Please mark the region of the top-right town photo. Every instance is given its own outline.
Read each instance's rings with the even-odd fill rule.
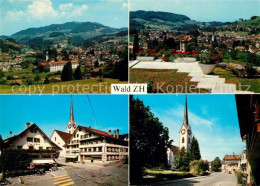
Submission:
[[[129,53],[130,61],[129,60],[130,83],[147,83],[148,93],[182,93],[245,94],[260,93],[260,11],[260,0],[208,0],[163,0],[159,1],[153,0],[130,0],[130,13],[129,17],[130,31]]]

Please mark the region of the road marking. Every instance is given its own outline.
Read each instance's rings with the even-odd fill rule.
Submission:
[[[73,181],[71,180],[73,179],[69,178],[68,179],[56,182],[54,182],[54,185],[60,184],[61,183],[65,183],[69,181]]]
[[[75,183],[73,181],[71,182],[63,184],[60,184],[60,186],[65,186],[74,185]]]
[[[53,178],[53,184],[56,185],[64,186],[69,185],[75,185],[75,184],[68,174],[63,175],[59,176]]]
[[[55,177],[55,178],[59,178],[67,176],[68,176],[70,175],[67,174],[63,175]]]
[[[79,167],[71,166],[65,166],[61,168],[65,169],[77,169]]]
[[[64,176],[66,177],[58,178],[54,178],[54,181],[57,181],[70,178],[69,176]]]

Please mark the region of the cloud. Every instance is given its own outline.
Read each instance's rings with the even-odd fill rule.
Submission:
[[[123,7],[128,7],[128,3],[123,2],[123,6],[122,4]]]
[[[22,11],[8,11],[6,14],[5,20],[10,21],[17,21],[21,19],[21,18],[25,16],[25,13]]]
[[[52,3],[50,0],[35,0],[37,1],[33,1],[32,4],[28,5],[28,12],[31,17],[31,18],[40,20],[41,19],[49,17],[54,17],[58,16],[58,12],[53,8]]]
[[[69,3],[65,4],[61,4],[59,5],[59,9],[62,11],[66,11],[70,10],[73,6],[73,4],[72,3]]]
[[[88,6],[85,4],[84,4],[80,6],[75,6],[71,3],[66,3],[68,4],[61,4],[59,5],[60,15],[63,16],[69,17],[80,16],[88,9]]]

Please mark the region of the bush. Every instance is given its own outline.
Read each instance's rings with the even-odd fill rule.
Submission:
[[[15,78],[13,76],[9,75],[7,76],[7,80],[13,80]]]
[[[237,182],[238,184],[247,185],[246,182],[247,174],[239,171],[235,171],[235,174],[237,178]]]
[[[192,174],[197,176],[198,175],[205,175],[205,174],[208,169],[208,164],[206,164],[203,160],[199,159],[201,160],[193,160],[190,164],[190,171]]]
[[[188,172],[178,173],[167,174],[163,173],[151,173],[153,172],[149,173],[149,175],[154,176],[157,178],[162,178],[173,179],[177,179],[184,178],[193,177],[194,175]]]

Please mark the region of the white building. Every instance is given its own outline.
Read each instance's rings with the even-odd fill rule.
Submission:
[[[187,97],[185,97],[185,98],[184,117],[182,126],[179,132],[179,147],[173,145],[168,148],[167,151],[167,161],[170,168],[173,168],[176,155],[181,149],[182,148],[186,148],[184,149],[189,150],[191,145],[192,137],[192,132],[190,124],[189,126],[188,116],[187,101]]]
[[[241,159],[240,155],[225,155],[223,160],[224,160],[223,164],[222,165],[222,172],[232,174],[230,173],[234,174],[236,172],[234,171],[239,171],[240,169],[240,157]]]
[[[101,163],[108,163],[116,161],[122,161],[128,158],[128,141],[124,140],[125,139],[125,135],[122,136],[122,140],[119,134],[119,130],[115,131],[112,135],[110,130],[109,133],[91,128],[91,127],[78,126],[68,143],[66,145],[66,162],[77,162],[86,163],[90,162]]]
[[[60,150],[59,159],[59,160],[63,160],[65,159],[66,149],[64,146],[68,141],[70,139],[76,128],[76,123],[74,119],[73,106],[73,101],[71,96],[70,118],[69,121],[67,125],[66,130],[67,132],[60,131],[58,130],[54,130],[52,134],[50,139],[63,150],[61,152]]]
[[[53,130],[55,131],[53,132],[50,139],[57,145],[62,149],[60,152],[58,159],[60,160],[64,160],[65,158],[66,148],[64,146],[68,141],[72,135],[73,134],[71,134],[57,130]]]
[[[11,136],[13,132],[10,132],[10,138],[5,139],[4,141],[5,147],[9,150],[26,150],[27,154],[33,158],[32,163],[38,164],[36,163],[42,164],[47,163],[45,164],[50,164],[54,163],[54,159],[58,156],[60,150],[62,150],[61,148],[51,141],[48,137],[36,124],[30,125],[30,123],[26,123],[27,128],[24,131],[17,135],[13,136]]]
[[[65,63],[66,65],[68,61],[60,61],[56,62],[44,62],[43,61],[42,66],[44,66],[44,69],[49,72],[53,72],[62,71],[64,66],[65,66]],[[71,62],[72,66],[72,69],[78,68],[76,67],[80,64],[79,63],[77,60],[72,60]]]

